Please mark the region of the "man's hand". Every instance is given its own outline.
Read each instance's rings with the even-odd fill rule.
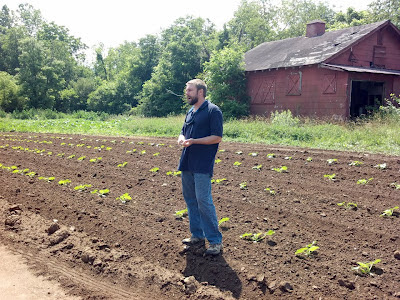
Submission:
[[[184,135],[179,135],[178,140],[177,141],[178,145],[183,145],[183,143],[185,140],[185,139]]]
[[[188,147],[194,144],[198,144],[207,145],[216,144],[221,142],[222,138],[218,136],[213,135],[202,138],[194,139],[193,138],[187,139],[182,135],[180,135],[178,139],[178,144],[184,147]]]

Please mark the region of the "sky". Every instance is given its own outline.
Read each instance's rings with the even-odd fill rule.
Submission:
[[[164,29],[168,28],[177,18],[188,16],[207,18],[216,25],[218,29],[222,29],[223,24],[232,19],[239,5],[242,0],[205,0],[197,1],[173,0],[98,0],[0,0],[0,8],[4,4],[15,11],[20,3],[29,3],[36,9],[40,10],[44,19],[49,22],[53,21],[58,25],[62,25],[69,29],[70,34],[76,37],[80,37],[82,41],[91,48],[100,43],[104,44],[106,48],[111,47],[117,47],[125,41],[131,42],[136,41],[148,34],[158,34]],[[336,11],[345,11],[349,6],[358,10],[367,9],[367,5],[373,0],[334,0]]]

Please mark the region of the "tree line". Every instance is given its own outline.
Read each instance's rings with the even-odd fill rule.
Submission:
[[[243,53],[264,42],[277,40],[304,35],[307,22],[317,19],[325,21],[327,30],[333,30],[390,19],[396,26],[400,26],[400,0],[377,0],[371,3],[368,10],[360,11],[350,8],[343,12],[337,12],[325,2],[316,2],[309,0],[284,0],[278,5],[273,5],[271,0],[243,0],[230,20],[219,31],[210,20],[188,16],[177,19],[167,28],[156,35],[147,35],[137,41],[126,42],[114,48],[106,49],[101,44],[96,47],[94,61],[88,64],[85,57],[86,46],[80,38],[72,36],[67,28],[45,20],[40,11],[29,4],[20,4],[15,12],[4,5],[0,12],[0,110],[7,112],[20,111],[24,109],[49,109],[61,112],[72,112],[82,110],[120,114],[124,113],[157,117],[182,113],[186,109],[183,97],[183,87],[188,80],[197,77],[205,79],[209,87],[209,99],[220,106],[227,117],[238,117],[248,114],[249,103],[246,95]]]

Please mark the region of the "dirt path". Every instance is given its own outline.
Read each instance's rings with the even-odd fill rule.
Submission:
[[[4,246],[0,246],[0,300],[19,300],[28,299],[32,300],[39,299],[48,300],[52,299],[67,300],[76,300],[81,299],[80,297],[68,296],[60,286],[60,284],[49,280],[41,275],[37,275],[30,269],[26,263],[26,259],[21,255],[13,252]]]

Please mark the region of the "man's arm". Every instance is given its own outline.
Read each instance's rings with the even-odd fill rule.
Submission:
[[[179,143],[179,139],[178,138],[178,143],[185,147],[188,147],[194,144],[197,144],[208,145],[220,143],[222,139],[222,137],[214,135],[213,135],[205,137],[194,139],[193,138],[186,140],[185,140],[183,136],[183,140],[182,143]]]

